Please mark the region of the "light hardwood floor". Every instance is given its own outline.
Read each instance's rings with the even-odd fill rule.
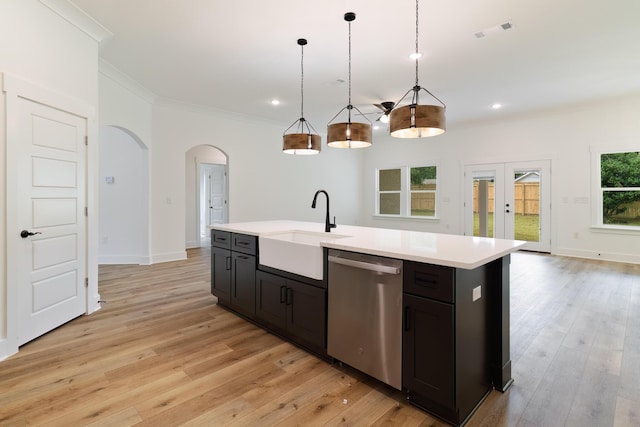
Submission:
[[[402,394],[347,367],[327,363],[218,307],[209,292],[209,250],[189,250],[189,260],[148,266],[100,266],[100,293],[107,302],[99,312],[76,319],[21,348],[18,354],[0,363],[0,425],[102,426],[333,425],[437,426],[446,425],[404,402]],[[492,392],[470,421],[469,426],[640,426],[640,266],[517,252],[511,259],[511,353],[515,383],[506,393]]]

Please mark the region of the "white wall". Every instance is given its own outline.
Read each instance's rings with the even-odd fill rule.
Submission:
[[[336,216],[338,224],[353,224],[357,223],[361,202],[361,153],[354,151],[330,149],[325,146],[318,156],[294,156],[282,154],[281,148],[283,127],[258,120],[211,110],[159,102],[154,109],[154,146],[151,151],[152,177],[151,213],[152,231],[152,251],[154,262],[185,257],[185,152],[195,145],[214,145],[228,155],[229,179],[229,222],[275,219],[288,219],[324,222],[324,205],[319,203],[319,209],[311,209],[312,198],[317,189],[325,188],[331,196],[331,214]]]
[[[98,100],[97,70],[98,66],[98,45],[96,40],[84,33],[37,0],[0,0],[0,72],[8,73],[47,89],[78,100],[90,106],[97,106]],[[17,350],[7,346],[6,334],[15,332],[7,329],[6,309],[8,303],[15,303],[6,300],[6,223],[4,214],[7,210],[5,195],[6,136],[5,129],[5,94],[0,92],[0,163],[3,171],[0,175],[0,187],[2,191],[0,198],[0,254],[0,359]],[[90,215],[88,222],[88,239],[89,312],[97,308],[97,214]],[[97,144],[90,145],[88,151],[88,204],[90,213],[97,212]],[[97,139],[97,122],[90,117],[88,128],[90,142]]]
[[[102,60],[99,63],[99,121],[100,127],[109,126],[116,126],[127,130],[135,135],[149,150],[154,142],[152,136],[153,111],[152,107],[155,96],[136,82],[106,62]]]
[[[450,126],[445,135],[413,141],[399,140],[387,136],[377,139],[374,148],[365,153],[363,188],[365,199],[362,221],[368,226],[409,229],[458,234],[463,234],[463,164],[550,159],[552,170],[551,192],[552,208],[551,228],[552,238],[552,253],[566,255],[640,263],[640,233],[629,232],[622,234],[593,229],[592,205],[597,202],[592,196],[591,146],[600,146],[633,148],[640,151],[640,122],[637,115],[640,110],[640,95],[616,98],[479,124],[463,126]],[[433,160],[438,161],[440,200],[439,221],[401,220],[389,220],[373,217],[375,196],[375,168],[413,164]]]
[[[99,155],[99,264],[149,264],[148,202],[149,186],[148,149],[131,134],[117,127],[108,126],[100,128],[99,139],[100,150]],[[107,182],[108,176],[111,182]]]
[[[186,248],[200,247],[199,202],[200,204],[199,191],[199,165],[203,163],[227,165],[227,160],[226,155],[221,150],[209,145],[199,145],[188,150],[185,156],[185,206],[186,210],[185,217],[186,226],[185,233],[185,244]]]

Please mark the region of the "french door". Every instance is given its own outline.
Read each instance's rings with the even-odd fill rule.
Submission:
[[[550,188],[551,168],[549,160],[470,165],[465,165],[465,235],[522,240],[527,242],[523,249],[542,252],[551,252],[550,217]]]

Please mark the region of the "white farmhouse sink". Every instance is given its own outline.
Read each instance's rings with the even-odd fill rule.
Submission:
[[[295,230],[274,234],[259,236],[259,264],[286,271],[318,280],[323,280],[323,250],[320,243],[351,236],[330,233]]]

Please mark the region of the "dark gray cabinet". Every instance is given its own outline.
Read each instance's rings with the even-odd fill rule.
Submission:
[[[211,281],[211,293],[218,298],[219,303],[226,305],[230,304],[231,298],[231,253],[230,249],[226,249],[214,246],[211,247],[211,266],[212,270]]]
[[[231,307],[238,312],[249,318],[253,318],[255,314],[255,288],[256,266],[256,256],[232,251],[231,286]]]
[[[326,350],[326,289],[263,271],[257,271],[256,276],[256,320],[264,324],[275,332],[317,353],[323,354]]]
[[[403,291],[404,320],[403,343],[403,387],[407,392],[408,399],[414,404],[455,425],[463,424],[492,388],[489,350],[488,309],[486,292],[490,277],[485,266],[469,270],[410,262],[405,262]]]
[[[257,263],[256,259],[257,251],[257,240],[255,236],[212,230],[212,236],[211,266],[212,270],[211,281],[211,293],[217,296],[220,304],[228,306],[238,313],[250,318],[255,316],[255,278]]]

